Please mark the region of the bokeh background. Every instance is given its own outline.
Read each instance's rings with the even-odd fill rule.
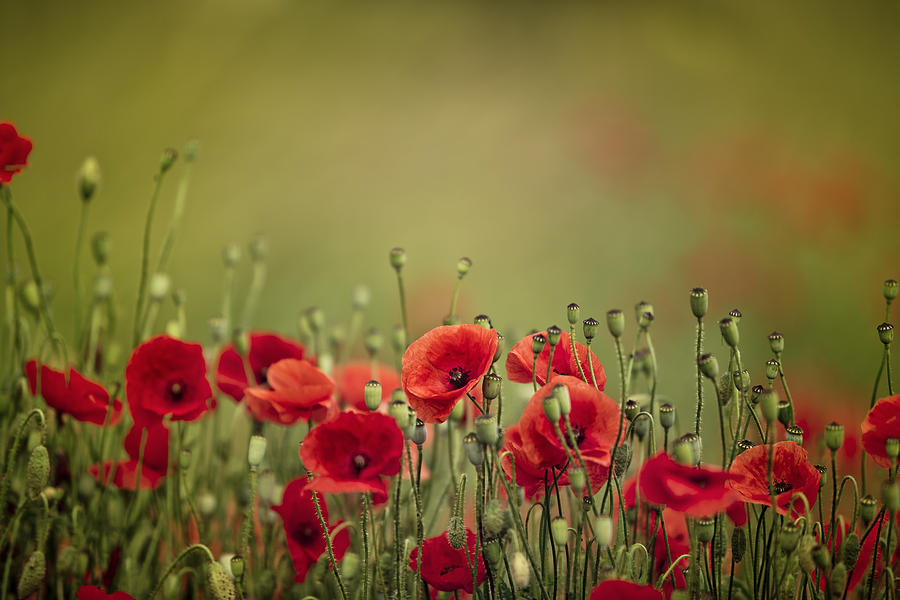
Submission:
[[[646,300],[655,305],[654,341],[660,356],[660,391],[677,400],[692,398],[693,331],[687,293],[695,284],[710,288],[710,322],[740,308],[746,363],[760,379],[770,330],[782,330],[787,340],[785,363],[796,394],[824,404],[856,405],[863,415],[881,350],[874,328],[883,318],[881,281],[900,275],[897,239],[900,142],[898,4],[825,2],[353,3],[283,0],[103,2],[9,2],[2,9],[0,119],[11,120],[36,143],[28,169],[14,181],[13,195],[32,225],[44,274],[56,284],[55,309],[64,327],[72,299],[71,264],[79,208],[74,173],[87,154],[98,157],[105,179],[91,207],[90,231],[108,230],[115,248],[112,264],[126,324],[137,284],[141,233],[160,153],[195,137],[201,141],[183,227],[177,240],[172,277],[189,295],[189,338],[208,340],[206,320],[221,310],[222,245],[265,234],[270,246],[269,277],[256,323],[292,333],[300,309],[322,305],[333,323],[348,318],[352,286],[363,282],[374,290],[369,323],[386,330],[399,320],[395,281],[386,257],[391,246],[402,245],[410,255],[406,272],[414,334],[440,322],[448,308],[458,257],[468,255],[475,264],[463,285],[460,313],[464,321],[483,311],[503,330],[519,334],[565,321],[565,304],[579,301],[586,317]],[[154,228],[156,249],[169,217],[181,164],[166,183]],[[603,337],[597,351],[614,374],[612,345]],[[725,354],[713,328],[706,348]],[[245,259],[238,286],[245,290],[250,271]]]

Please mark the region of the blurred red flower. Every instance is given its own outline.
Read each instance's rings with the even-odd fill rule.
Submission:
[[[365,385],[369,380],[377,380],[381,384],[382,392],[382,406],[390,401],[392,391],[400,387],[400,377],[393,368],[383,365],[379,365],[373,374],[371,362],[351,362],[335,369],[334,377],[337,384],[338,394],[342,406],[359,409],[364,411],[368,409],[365,403],[364,391]]]
[[[103,386],[85,377],[70,367],[67,385],[65,373],[41,364],[40,393],[47,405],[61,413],[68,414],[79,421],[103,425],[106,419],[109,408],[109,394]],[[31,360],[26,364],[25,369],[31,393],[37,394],[37,360]],[[112,413],[108,424],[113,425],[118,423],[122,410],[122,402],[116,397],[112,403]]]
[[[411,407],[416,411],[418,418],[428,423],[442,423],[447,419],[456,403],[474,389],[491,366],[498,344],[497,331],[470,324],[462,324],[436,327],[408,346],[402,358],[401,384]]]
[[[515,473],[515,484],[523,488],[526,498],[533,499],[542,495],[544,490],[545,476],[546,469],[542,468],[532,460],[532,456],[526,449],[523,443],[519,425],[512,425],[507,427],[504,436],[504,443],[500,453],[502,457],[501,466],[506,476],[507,480],[512,482],[512,464],[514,459]],[[559,485],[564,485],[561,480]],[[506,452],[511,453],[511,457]]]
[[[900,439],[900,395],[894,395],[879,400],[868,413],[861,426],[863,448],[879,466],[886,468],[891,467],[891,459],[887,456],[885,444],[888,439]]]
[[[299,454],[304,467],[317,476],[306,487],[325,493],[366,492],[386,494],[387,478],[396,474],[400,471],[404,437],[393,418],[379,413],[344,412],[312,429],[302,442]]]
[[[791,507],[792,496],[799,492],[803,493],[811,506],[816,502],[821,474],[809,463],[807,451],[794,442],[785,441],[773,444],[773,477],[777,513],[787,515],[790,507],[792,514],[801,515],[805,513],[805,507],[801,499],[797,498]],[[730,468],[730,472],[739,477],[727,483],[738,497],[746,502],[771,506],[768,479],[768,445],[761,444],[743,452],[736,457]]]
[[[143,343],[134,350],[125,369],[126,391],[130,411],[136,423],[160,420],[167,415],[173,420],[191,421],[197,419],[214,405],[211,388],[206,376],[206,366],[201,345],[181,341],[166,335],[158,335]]]
[[[11,182],[13,176],[21,171],[27,163],[27,159],[33,147],[32,140],[19,135],[14,125],[8,122],[0,122],[0,184],[7,184]]]
[[[304,489],[307,482],[306,478],[297,478],[287,484],[281,504],[272,507],[272,510],[281,516],[289,550],[296,571],[295,582],[303,583],[309,570],[326,550],[326,544],[313,500],[312,491]],[[318,500],[322,515],[333,537],[332,542],[335,559],[340,561],[350,544],[349,534],[346,528],[334,535],[334,530],[343,522],[339,521],[331,526],[329,522],[329,514],[324,497],[319,493]]]
[[[308,421],[312,418],[319,420],[323,419],[334,404],[332,396],[335,390],[335,384],[326,374],[307,361],[288,358],[272,364],[267,371],[267,383],[260,386],[246,389],[245,401],[247,409],[255,419],[283,425],[291,425],[300,420]]]
[[[692,467],[680,464],[673,460],[664,452],[660,453],[645,462],[638,475],[642,499],[654,505],[667,507],[693,517],[711,516],[724,511],[735,501],[735,494],[725,485],[728,481],[736,479],[736,475],[711,467]]]
[[[535,333],[527,336],[515,344],[507,356],[506,365],[507,375],[511,381],[523,383],[532,383],[534,356],[532,344]],[[571,338],[568,332],[562,332],[558,343],[553,353],[553,362],[550,376],[551,380],[560,375],[565,375],[581,378],[571,347]],[[536,372],[536,380],[539,386],[547,383],[546,378],[551,346],[547,342],[538,356],[535,368]],[[598,358],[591,351],[591,361],[597,386],[601,390],[605,388],[606,376],[603,367]],[[588,381],[593,383],[590,373],[590,366],[587,360],[588,350],[584,344],[576,342],[577,356]],[[547,331],[538,332],[546,338]]]
[[[77,600],[136,600],[133,596],[121,591],[117,591],[110,593],[95,585],[84,585],[79,587],[76,593]]]
[[[243,399],[245,390],[252,385],[264,385],[267,381],[267,371],[272,364],[286,358],[304,359],[305,349],[302,345],[273,333],[254,331],[249,334],[249,341],[247,361],[254,380],[251,384],[248,380],[244,361],[233,345],[229,344],[224,347],[218,357],[215,380],[216,386],[223,392],[239,402]]]
[[[602,582],[593,589],[590,595],[590,600],[663,600],[662,593],[653,587],[648,585],[641,585],[630,581],[609,579]]]
[[[126,436],[124,442],[124,447],[130,458],[126,460],[112,461],[105,461],[103,465],[103,474],[101,478],[99,465],[89,466],[89,473],[104,485],[108,485],[113,469],[115,469],[112,482],[117,488],[130,490],[143,489],[156,489],[168,472],[169,462],[169,431],[160,421],[143,426],[135,424]],[[140,481],[138,484],[138,468],[141,452],[141,439],[147,431],[144,444],[143,461],[140,468]]]
[[[451,545],[446,531],[440,535],[425,539],[423,543],[422,579],[436,590],[443,591],[452,591],[463,590],[471,594],[473,590],[473,582],[472,571],[469,566],[475,559],[477,538],[473,532],[466,527],[466,546],[455,550]],[[479,554],[476,575],[478,586],[486,579],[486,571],[482,555]],[[414,571],[418,571],[418,546],[410,552],[409,568]]]

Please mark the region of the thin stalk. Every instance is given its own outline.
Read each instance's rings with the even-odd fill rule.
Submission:
[[[74,328],[75,334],[78,341],[77,347],[81,349],[82,321],[82,300],[81,277],[80,265],[87,221],[88,210],[90,201],[82,201],[79,219],[78,231],[76,239],[73,269],[74,291],[74,315],[75,319]]]
[[[570,342],[572,355],[574,358],[580,375],[582,379],[587,383],[589,383],[586,376],[577,353],[575,342],[575,326],[570,324]],[[590,354],[589,353],[587,359],[590,364],[591,361]]]
[[[324,519],[318,498],[318,492],[312,492],[312,496],[317,515],[326,543],[327,552],[334,576],[337,582],[341,595],[342,600],[347,600],[348,596],[335,558],[331,537],[329,533],[327,525]],[[307,478],[312,481],[312,474],[307,470]]]
[[[401,319],[404,335],[404,339],[408,340],[409,330],[408,331],[407,316],[406,301],[404,288],[402,275],[400,269],[397,269],[396,271],[399,294],[401,313]]]
[[[156,178],[156,182],[149,206],[145,223],[141,261],[141,273],[134,319],[133,334],[133,345],[137,345],[140,341],[141,327],[143,316],[148,275],[149,275],[149,262],[150,240],[153,218],[155,211],[165,172],[161,169]]]

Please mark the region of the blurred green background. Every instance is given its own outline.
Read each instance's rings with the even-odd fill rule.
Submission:
[[[695,284],[710,288],[710,324],[734,307],[741,308],[746,363],[760,380],[771,329],[787,336],[786,366],[796,394],[865,406],[881,350],[874,328],[882,319],[881,281],[898,275],[896,163],[900,153],[897,3],[766,3],[341,3],[284,1],[104,2],[15,2],[4,5],[0,50],[4,60],[0,119],[13,121],[35,144],[28,169],[14,180],[13,195],[33,228],[44,275],[55,283],[57,320],[71,332],[71,266],[78,212],[74,173],[86,155],[97,155],[103,171],[103,186],[91,207],[90,231],[107,230],[115,246],[112,264],[127,324],[137,284],[141,233],[161,149],[201,140],[186,217],[175,248],[172,280],[189,294],[189,338],[208,341],[206,320],[221,309],[222,245],[265,234],[271,248],[269,277],[257,324],[293,333],[299,310],[319,304],[333,321],[348,317],[352,286],[364,282],[374,290],[370,321],[385,330],[399,320],[396,285],[386,257],[391,246],[405,246],[414,334],[440,322],[447,311],[458,257],[470,255],[475,265],[464,282],[460,312],[464,322],[485,311],[504,332],[565,324],[565,304],[577,300],[587,317],[647,299],[655,305],[661,391],[678,400],[692,397],[693,329],[687,293]],[[166,182],[154,227],[154,254],[169,219],[180,163]],[[597,351],[614,374],[612,345],[604,336]],[[711,328],[706,348],[725,354],[717,332]],[[250,268],[245,260],[239,284],[246,286]]]

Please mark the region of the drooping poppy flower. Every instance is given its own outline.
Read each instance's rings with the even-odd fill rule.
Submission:
[[[112,484],[121,489],[133,490],[140,489],[156,489],[167,474],[169,466],[169,430],[160,421],[146,424],[135,424],[126,436],[124,442],[125,450],[129,456],[129,460],[105,461],[103,465],[103,476],[100,475],[100,465],[92,465],[89,469],[89,473],[104,485],[108,485],[112,474]],[[141,437],[145,437],[142,462],[140,468],[140,481],[138,481],[138,467],[141,457]]]
[[[625,580],[612,580],[604,580],[593,589],[590,596],[590,600],[663,600],[662,593],[652,586],[637,584],[633,582]]]
[[[891,439],[900,439],[900,395],[894,395],[879,400],[868,413],[861,426],[863,448],[879,466],[886,468],[891,467],[891,461],[886,452],[886,440]]]
[[[157,421],[168,415],[173,420],[191,421],[199,417],[213,406],[212,390],[206,377],[206,366],[201,345],[184,342],[166,335],[158,335],[143,343],[134,350],[125,369],[126,391],[129,407],[135,422]]]
[[[474,389],[491,366],[498,346],[497,332],[471,323],[436,327],[408,346],[402,358],[401,385],[418,417],[427,423],[442,423],[447,419],[456,403]]]
[[[267,383],[261,386],[246,388],[245,402],[248,410],[255,419],[290,426],[300,420],[309,421],[311,417],[321,420],[333,405],[332,396],[335,390],[334,382],[323,372],[307,361],[288,358],[281,360],[271,365],[267,371]]]
[[[801,499],[797,498],[791,506],[792,495],[803,492],[811,507],[817,499],[821,474],[809,463],[807,451],[794,442],[785,441],[773,444],[773,479],[777,512],[783,515],[791,514],[800,515],[805,514],[805,507]],[[771,502],[767,475],[769,446],[762,444],[745,451],[736,457],[730,468],[730,472],[739,477],[727,483],[740,499],[746,502],[771,506]]]
[[[556,385],[563,385],[568,389],[571,405],[569,417],[573,431],[574,442],[579,448],[594,491],[606,480],[612,449],[615,444],[621,414],[617,403],[595,388],[578,378],[562,375],[541,387],[528,402],[520,420],[520,431],[524,448],[532,455],[532,462],[542,468],[563,468],[569,455],[563,447],[554,427],[546,417],[543,404],[546,397],[551,395]],[[567,436],[565,422],[561,417],[558,423],[562,432]]]
[[[382,406],[390,401],[392,391],[400,387],[400,377],[394,369],[384,365],[379,365],[373,374],[371,363],[361,361],[359,362],[351,362],[336,369],[334,375],[337,386],[340,402],[343,407],[349,407],[364,411],[368,409],[365,403],[364,390],[366,382],[374,379],[380,382],[382,391]]]
[[[475,559],[477,536],[466,527],[466,546],[454,550],[450,543],[447,531],[437,536],[424,539],[422,551],[423,556],[421,574],[423,580],[435,590],[444,591],[452,591],[463,590],[471,594],[473,590],[473,582],[472,571],[469,566]],[[482,584],[487,576],[482,554],[479,554],[476,575],[478,585]],[[418,572],[418,547],[414,547],[409,556],[409,569]]]
[[[328,493],[361,492],[386,493],[387,477],[396,475],[400,469],[404,438],[403,434],[392,417],[380,413],[344,412],[312,429],[303,441],[299,452],[301,460],[306,469],[317,475],[307,486],[312,489]]]
[[[97,585],[84,585],[79,587],[76,593],[77,600],[137,600],[132,596],[126,592],[118,591],[108,593]]]
[[[0,122],[0,184],[7,184],[11,182],[13,176],[21,171],[27,163],[27,159],[34,145],[31,140],[18,134],[16,127],[10,122]]]
[[[281,504],[272,506],[272,510],[281,516],[289,550],[295,569],[295,582],[300,583],[305,581],[308,571],[319,559],[326,550],[326,544],[313,499],[313,492],[305,488],[307,482],[305,477],[292,480],[286,487]],[[350,543],[348,531],[345,527],[334,536],[334,531],[342,522],[330,524],[328,511],[324,497],[316,492],[322,515],[332,534],[332,545],[336,560],[340,560],[348,549]]]
[[[248,383],[247,372],[244,361],[233,345],[229,344],[223,348],[218,358],[215,380],[216,386],[223,392],[239,402],[243,399],[246,388],[256,385],[264,385],[267,381],[267,371],[272,364],[286,358],[303,359],[306,351],[302,345],[273,333],[254,331],[248,335],[249,340],[247,361],[254,381]]]
[[[536,334],[531,334],[516,343],[507,355],[506,368],[508,377],[512,382],[531,383],[533,371],[538,385],[542,386],[547,383],[547,371],[551,348],[549,344],[545,344],[537,359],[534,372],[532,368],[534,363],[533,338]],[[571,336],[563,331],[553,353],[553,360],[550,376],[551,380],[560,375],[566,375],[580,378],[579,368],[571,349]],[[591,351],[591,362],[597,386],[601,391],[605,388],[606,377],[602,364]],[[588,350],[585,345],[576,342],[576,353],[588,382],[595,383],[591,379],[589,362],[587,362]],[[546,338],[547,332],[538,332]]]
[[[661,452],[654,457],[646,461],[637,476],[640,486],[642,499],[652,504],[668,507],[692,517],[712,516],[725,510],[737,499],[726,483],[738,476],[709,466],[693,467],[680,464],[673,460],[665,452]]]
[[[41,364],[40,393],[49,406],[61,413],[68,414],[79,421],[104,425],[109,407],[109,394],[103,386],[84,377],[74,369],[70,368],[68,385],[67,386],[65,373]],[[25,369],[31,393],[35,395],[38,391],[37,370],[37,360],[32,360],[26,363]],[[122,402],[116,397],[112,402],[112,412],[109,416],[109,425],[118,424],[122,410]]]

